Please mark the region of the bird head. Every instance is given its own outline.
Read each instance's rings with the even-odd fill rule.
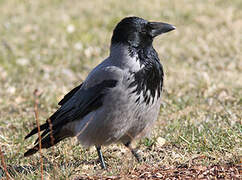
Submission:
[[[113,32],[112,40],[112,44],[115,44],[119,43],[124,44],[131,46],[135,48],[140,48],[151,45],[155,37],[164,33],[171,31],[175,29],[175,26],[166,23],[160,22],[150,22],[141,18],[137,17],[126,17],[119,22],[115,28]]]

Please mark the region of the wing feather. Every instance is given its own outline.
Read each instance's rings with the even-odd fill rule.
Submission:
[[[66,94],[62,100],[58,103],[58,105],[62,105],[68,101],[81,87],[82,85],[81,83],[80,85],[71,90],[70,92]]]
[[[105,80],[100,83],[86,89],[80,88],[82,84],[71,91],[61,100],[59,104],[62,105],[49,119],[52,125],[53,136],[55,140],[55,144],[61,140],[65,138],[70,136],[72,134],[69,132],[63,132],[62,129],[67,123],[77,120],[79,120],[85,116],[89,113],[97,109],[103,105],[103,96],[107,95],[108,89],[116,86],[118,80]],[[44,124],[40,126],[40,130],[44,131],[41,136],[41,141],[43,144],[43,148],[47,148],[51,147],[50,142],[50,128],[48,120]],[[38,151],[38,144],[36,144],[34,148],[30,149],[25,155],[27,156],[32,154]],[[35,127],[25,138],[26,139],[39,131]],[[36,143],[38,142],[38,138],[35,142]]]

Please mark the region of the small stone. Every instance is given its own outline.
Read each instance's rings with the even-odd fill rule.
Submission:
[[[82,50],[83,48],[83,47],[82,43],[78,42],[79,43],[75,43],[74,48],[77,50]]]
[[[10,94],[14,94],[16,92],[16,88],[12,86],[11,86],[7,88],[7,92]]]
[[[166,142],[166,140],[164,138],[160,137],[158,137],[157,140],[156,145],[159,147],[163,146]]]
[[[73,33],[75,30],[75,26],[73,24],[69,24],[67,27],[67,32],[69,33]]]
[[[29,59],[25,58],[18,58],[16,61],[17,64],[23,66],[30,64],[29,63]]]

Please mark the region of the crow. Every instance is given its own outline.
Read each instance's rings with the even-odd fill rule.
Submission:
[[[45,123],[40,126],[40,131],[42,131],[41,138],[42,148],[48,148],[56,144],[66,138],[76,136],[81,144],[85,147],[95,146],[97,151],[102,168],[106,169],[106,167],[101,150],[101,146],[105,146],[114,143],[121,143],[128,147],[137,160],[141,160],[137,150],[131,147],[131,141],[145,136],[150,131],[153,124],[157,120],[161,104],[161,97],[164,75],[162,66],[157,53],[152,44],[155,37],[164,33],[174,30],[174,26],[166,23],[158,22],[150,22],[138,17],[126,17],[117,24],[113,32],[111,40],[110,53],[108,57],[91,71],[83,83],[73,89],[58,103],[59,109],[47,119]],[[34,147],[28,150],[24,155],[25,157],[36,153],[39,149],[38,138]],[[38,132],[37,126],[24,138],[26,139]]]

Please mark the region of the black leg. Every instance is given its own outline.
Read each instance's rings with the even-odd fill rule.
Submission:
[[[101,165],[102,168],[105,169],[106,169],[106,167],[103,156],[101,150],[101,146],[96,146],[96,147],[98,154]]]
[[[130,150],[132,154],[136,159],[138,162],[141,162],[142,160],[141,156],[136,152],[139,150],[135,149],[134,149],[130,146],[131,142],[130,141],[124,144],[129,150],[130,148]]]

